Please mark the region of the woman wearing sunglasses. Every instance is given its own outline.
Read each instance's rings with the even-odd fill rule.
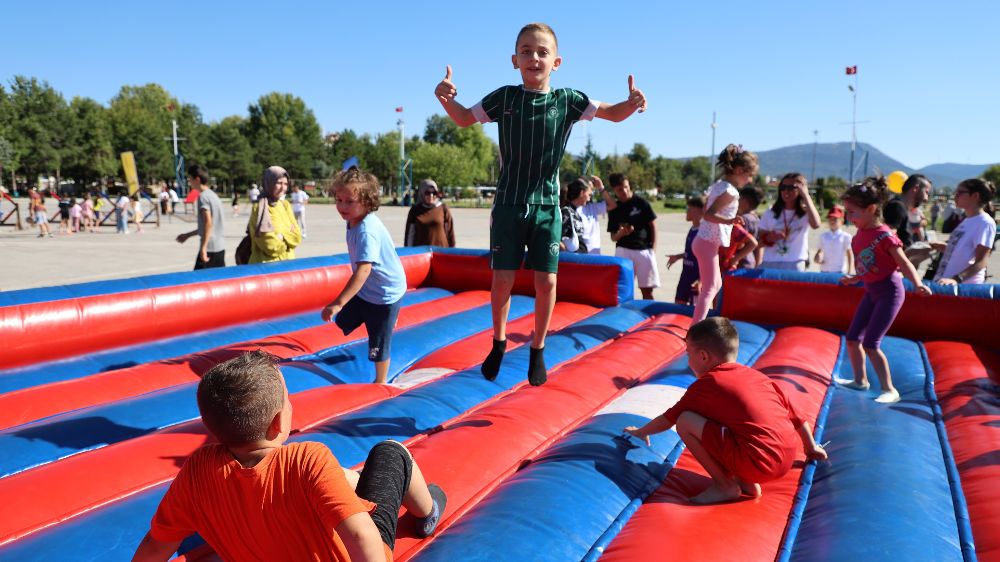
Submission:
[[[404,242],[405,246],[419,246],[426,245],[444,247],[455,247],[454,225],[451,214],[446,204],[442,201],[441,194],[435,182],[430,179],[425,179],[420,184],[417,191],[415,200],[410,210],[406,221]]]
[[[771,209],[763,213],[759,225],[760,239],[765,247],[762,268],[806,271],[808,263],[808,230],[820,228],[820,216],[809,194],[806,178],[801,173],[790,173],[783,176],[779,184],[779,195]]]

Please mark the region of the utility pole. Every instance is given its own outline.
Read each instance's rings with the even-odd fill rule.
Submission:
[[[399,187],[396,195],[402,199],[403,195],[402,191],[405,179],[405,151],[404,144],[405,140],[404,129],[404,121],[402,117],[400,117],[397,122],[400,138],[400,172]],[[401,110],[397,109],[397,111],[401,113]]]
[[[178,142],[187,139],[183,137],[178,137],[178,127],[176,119],[172,119],[172,136],[163,140],[172,140],[174,161],[175,179],[178,189],[182,195],[186,195],[186,189],[185,174],[183,162],[183,157],[180,155]],[[168,110],[173,111],[173,104]]]
[[[709,184],[713,183],[714,179],[714,160],[716,156],[716,152],[715,150],[717,122],[716,121],[716,112],[713,110],[712,124],[711,122],[712,137],[711,151],[708,158],[709,172]]]
[[[812,158],[812,162],[811,183],[815,185],[816,181],[816,163],[818,144],[818,137],[819,131],[814,129],[814,148]]]

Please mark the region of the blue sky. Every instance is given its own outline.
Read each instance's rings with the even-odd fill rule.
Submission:
[[[648,97],[650,110],[623,123],[596,122],[576,129],[568,149],[579,153],[589,132],[599,153],[627,152],[635,142],[645,143],[653,153],[674,157],[706,154],[711,147],[711,114],[718,111],[718,148],[731,141],[757,151],[813,141],[815,129],[821,142],[850,141],[851,100],[845,66],[859,65],[858,120],[858,137],[914,168],[944,162],[982,164],[1000,161],[1000,76],[995,25],[1000,19],[1000,3],[983,1],[957,2],[890,1],[673,3],[669,2],[532,2],[477,3],[329,2],[189,1],[151,2],[6,2],[0,42],[0,79],[5,83],[18,73],[45,79],[68,98],[85,95],[106,104],[123,84],[160,83],[179,99],[199,106],[207,122],[246,112],[247,106],[269,91],[290,92],[305,99],[326,131],[385,132],[395,127],[397,106],[404,106],[408,134],[421,133],[427,116],[442,112],[432,90],[451,63],[460,101],[470,105],[500,85],[520,82],[509,61],[517,29],[529,21],[547,21],[557,32],[564,64],[552,79],[555,87],[574,87],[601,101],[618,102],[627,96],[626,76],[631,72]]]

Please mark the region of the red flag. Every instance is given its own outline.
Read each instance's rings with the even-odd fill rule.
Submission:
[[[403,112],[403,107],[401,106],[395,108],[395,112],[399,113]]]
[[[855,66],[846,67],[846,75],[853,75],[857,74],[857,65],[853,65]]]

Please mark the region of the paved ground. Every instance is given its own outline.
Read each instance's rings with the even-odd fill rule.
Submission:
[[[12,290],[189,270],[193,267],[197,246],[196,236],[183,245],[174,240],[178,234],[194,229],[192,214],[178,214],[164,219],[159,228],[147,223],[142,234],[132,232],[128,235],[115,234],[113,225],[102,227],[98,233],[55,234],[53,238],[39,239],[35,228],[18,231],[9,226],[0,226],[0,262],[5,266],[0,274],[0,290]],[[344,223],[332,205],[310,205],[307,211],[307,237],[297,251],[299,258],[345,253]],[[688,227],[683,214],[660,214],[657,223],[659,239],[657,252],[662,285],[653,294],[657,300],[672,301],[680,269],[679,262],[667,271],[663,254],[681,252]],[[489,209],[453,209],[458,246],[468,248],[488,248]],[[248,207],[243,204],[240,217],[225,216],[227,263],[233,264],[232,253],[242,237],[248,218]],[[377,212],[397,243],[401,246],[407,207],[384,207]],[[613,254],[613,245],[605,232],[602,248],[606,254]],[[1000,271],[1000,255],[993,254],[989,271]],[[811,233],[810,248],[816,251],[818,235],[825,227]],[[10,210],[10,203],[0,204],[0,215]],[[58,231],[58,223],[53,226],[53,232]],[[27,200],[21,200],[23,210]],[[51,212],[56,206],[49,204]]]

